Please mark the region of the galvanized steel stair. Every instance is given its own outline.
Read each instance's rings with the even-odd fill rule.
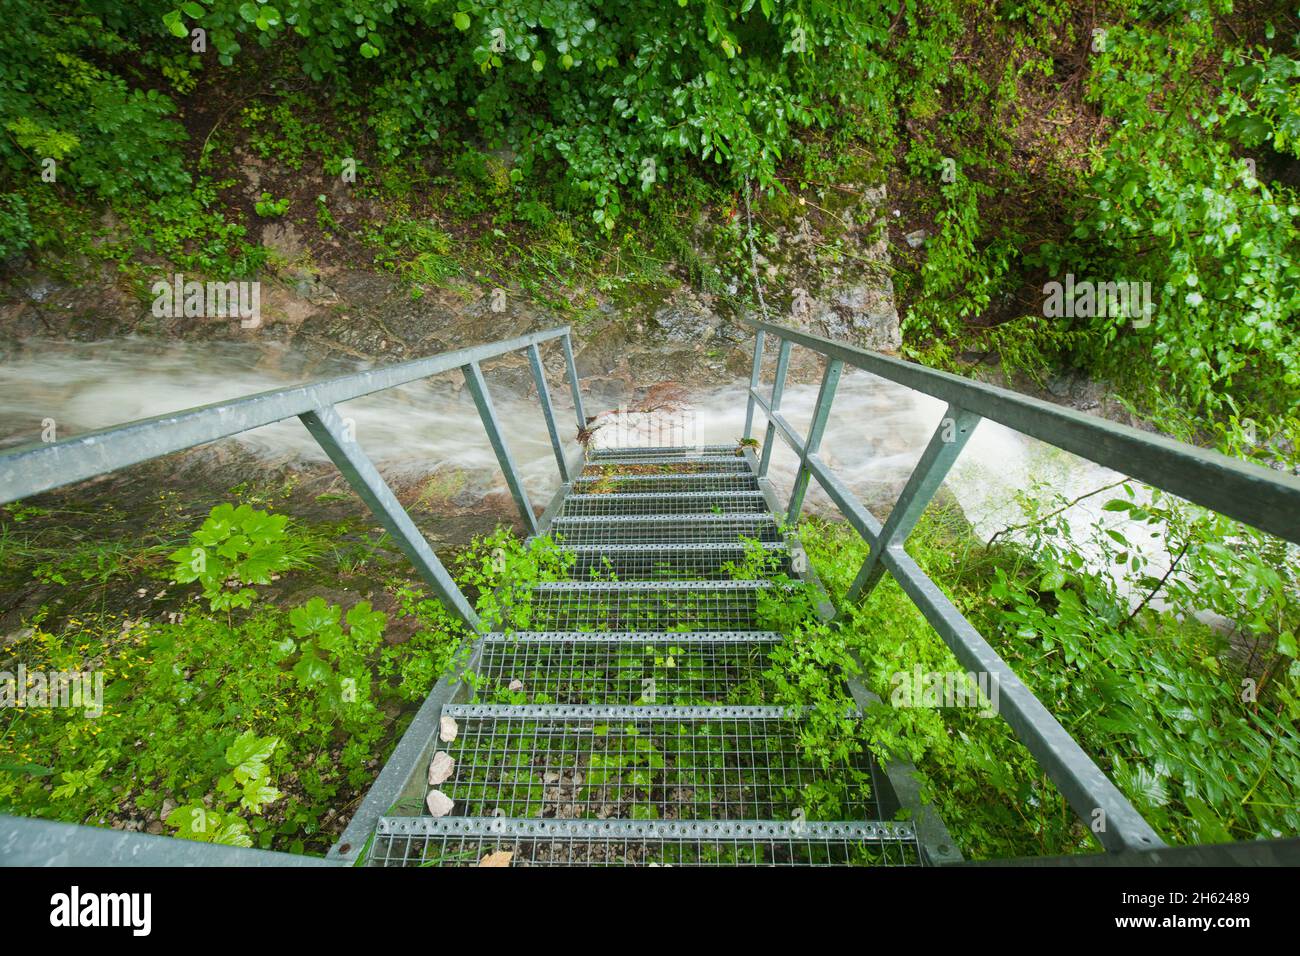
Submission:
[[[815,822],[804,819],[804,789],[820,776],[798,751],[799,715],[768,704],[767,655],[783,636],[759,627],[756,602],[775,585],[770,580],[733,580],[727,564],[744,558],[742,537],[759,540],[779,570],[790,571],[790,549],[766,503],[751,459],[732,445],[697,448],[605,449],[591,453],[581,476],[573,480],[550,529],[574,559],[569,579],[532,588],[526,631],[485,636],[474,670],[475,702],[443,706],[441,717],[455,722],[455,740],[436,744],[455,760],[453,773],[436,788],[455,803],[449,816],[389,816],[380,821],[369,862],[392,865],[497,865],[908,864],[922,861],[912,824],[879,819],[881,771],[868,761],[855,768],[871,789],[847,820]]]

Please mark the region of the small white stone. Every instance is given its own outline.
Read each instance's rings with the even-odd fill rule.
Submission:
[[[454,760],[445,751],[438,751],[431,761],[428,773],[428,786],[436,786],[449,779],[454,770]]]
[[[431,815],[436,818],[448,815],[453,809],[455,805],[453,800],[439,790],[432,790],[428,795],[426,803]]]
[[[456,738],[458,734],[458,726],[455,720],[450,716],[445,714],[440,717],[440,730],[439,734],[441,741],[448,743],[453,742]]]

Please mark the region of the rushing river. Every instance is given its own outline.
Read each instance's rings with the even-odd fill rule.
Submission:
[[[36,441],[52,423],[59,438],[111,425],[356,370],[361,362],[310,359],[284,346],[129,338],[97,343],[59,342],[30,343],[0,366],[0,446]],[[393,389],[339,406],[366,452],[389,474],[422,473],[449,466],[467,474],[470,491],[485,494],[502,485],[497,464],[458,372]],[[846,484],[868,502],[890,501],[905,481],[944,411],[943,402],[856,370],[843,377],[822,444],[822,456]],[[1014,494],[1041,482],[1070,499],[1117,480],[1122,476],[987,421],[980,423],[947,483],[978,532],[985,537],[1023,519]],[[732,444],[743,434],[746,388],[739,382],[693,394],[676,411],[618,416],[611,410],[587,408],[588,415],[601,414],[596,445]],[[487,376],[504,433],[533,501],[545,502],[558,484],[555,463],[536,399],[511,390],[488,366]],[[291,420],[231,438],[270,461],[321,461],[325,456],[299,423]],[[815,384],[788,385],[782,409],[800,433],[807,431],[818,389]],[[1080,534],[1097,519],[1118,528],[1124,519],[1099,509],[1112,495],[1104,492],[1074,507],[1065,515]],[[778,437],[771,474],[778,489],[788,489],[798,460]],[[552,394],[571,455],[574,451],[572,408],[564,382],[552,382]],[[835,508],[814,483],[807,506],[830,514]],[[1168,559],[1159,543],[1145,535],[1154,567],[1163,567]],[[763,436],[762,413],[756,412],[756,435]]]

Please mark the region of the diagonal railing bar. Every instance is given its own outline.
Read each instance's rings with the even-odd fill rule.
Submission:
[[[300,419],[345,478],[379,520],[442,603],[474,631],[480,630],[479,618],[411,518],[360,446],[354,435],[332,405],[305,414]]]
[[[491,444],[506,479],[510,491],[530,535],[536,534],[538,529],[536,518],[512,456],[503,438],[494,406],[479,364],[474,362],[461,367]]]
[[[800,465],[794,480],[792,493],[787,511],[787,520],[790,524],[796,521],[801,511],[811,474],[807,459],[818,452],[824,431],[828,420],[836,389],[842,373],[844,363],[838,359],[828,359],[820,387],[808,436],[800,451]]]
[[[780,410],[791,353],[791,343],[781,340],[776,367],[768,406],[773,416]],[[766,477],[770,464],[776,422],[770,415],[762,451],[758,474],[760,479]],[[760,352],[758,361],[762,361]],[[752,402],[749,410],[752,414]]]
[[[586,427],[586,420],[574,355],[571,340],[566,327],[562,343],[577,426],[580,431]]]
[[[545,376],[539,346],[535,344],[528,346],[528,354],[533,376],[545,422],[562,481],[566,483],[570,481],[571,477],[556,422],[548,385]]]
[[[857,601],[869,595],[882,575],[884,566],[880,556],[890,548],[903,548],[907,538],[962,451],[980,420],[979,416],[949,405],[870,551],[846,596],[846,601]]]
[[[777,430],[801,458],[801,470],[816,478],[853,526],[871,546],[871,556],[859,576],[860,582],[877,576],[876,566],[893,574],[911,600],[964,666],[988,675],[998,689],[998,711],[1065,796],[1077,815],[1087,823],[1107,851],[1150,849],[1163,845],[1159,836],[1086,753],[903,548],[902,544],[969,438],[981,416],[952,400],[883,528],[839,480],[779,412],[779,399],[770,404],[751,386],[748,406],[761,408],[768,417],[768,442],[773,440]],[[764,323],[749,323],[779,338],[787,364],[790,346],[796,341],[835,360],[860,367],[874,354],[832,343],[835,349],[821,348],[825,340]],[[833,389],[823,405],[820,395],[813,425],[829,414]]]

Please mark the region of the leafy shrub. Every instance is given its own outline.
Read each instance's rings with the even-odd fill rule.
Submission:
[[[1293,788],[1300,766],[1300,740],[1295,733],[1300,675],[1293,636],[1299,611],[1285,549],[1260,552],[1251,538],[1225,551],[1225,529],[1189,512],[1180,519],[1166,500],[1139,507],[1126,494],[1108,506],[1169,535],[1171,556],[1182,552],[1185,572],[1174,586],[1153,577],[1125,535],[1098,529],[1086,542],[1073,540],[1055,501],[1038,502],[1023,541],[987,551],[956,518],[929,512],[913,535],[908,548],[1038,697],[1165,838],[1176,844],[1278,837],[1300,829]],[[913,759],[926,779],[925,791],[967,854],[982,857],[1074,852],[1093,846],[1091,836],[1002,719],[984,719],[974,708],[883,707],[868,715],[872,750]],[[822,651],[805,649],[802,655],[859,653],[864,683],[887,700],[897,673],[965,671],[894,581],[887,576],[862,606],[841,606],[840,633],[818,639]],[[818,572],[836,600],[849,588],[866,547],[847,526],[820,524],[802,537]],[[1087,570],[1077,548],[1082,543],[1129,576],[1141,594],[1159,587],[1172,603],[1168,610],[1132,609],[1111,576]],[[1270,656],[1244,661],[1230,643],[1192,614],[1214,609],[1275,646]]]
[[[0,263],[21,254],[31,245],[34,233],[28,215],[28,206],[23,198],[16,194],[0,195]]]
[[[362,600],[342,605],[317,597],[275,608],[253,599],[247,607],[231,601],[247,582],[268,580],[273,568],[287,575],[318,550],[309,531],[261,511],[219,505],[170,562],[169,572],[188,578],[193,547],[204,547],[209,559],[204,575],[191,579],[206,590],[164,619],[124,619],[119,615],[75,619],[48,629],[41,613],[0,654],[0,669],[87,671],[103,674],[103,713],[92,717],[78,708],[24,708],[13,713],[0,753],[0,811],[104,826],[156,815],[177,835],[197,840],[320,853],[331,843],[341,806],[373,779],[384,749],[404,726],[379,706],[403,705],[408,715],[467,644],[463,625],[407,587],[399,588],[397,614],[413,632],[402,644],[384,642],[389,617]],[[216,589],[226,610],[210,611],[209,589]],[[231,583],[214,571],[220,565]]]
[[[244,503],[237,507],[227,503],[214,507],[202,526],[191,535],[189,546],[177,550],[169,556],[173,564],[170,576],[175,583],[199,582],[213,611],[250,607],[257,593],[246,584],[269,584],[274,576],[288,569],[305,566],[313,550],[311,545],[289,534],[288,517],[257,510]]]
[[[648,192],[688,162],[717,166],[733,181],[752,176],[769,185],[795,130],[829,125],[837,107],[864,95],[857,79],[896,11],[890,2],[846,8],[789,4],[772,0],[667,4],[566,2],[421,4],[286,0],[278,7],[220,0],[206,9],[193,4],[177,10],[209,30],[224,62],[230,62],[248,39],[267,47],[296,33],[295,48],[302,69],[312,81],[335,80],[357,89],[363,77],[373,91],[373,124],[381,150],[389,160],[434,143],[446,132],[448,115],[466,116],[489,145],[513,149],[525,173],[538,161],[563,163],[568,194],[611,229],[626,195]]]
[[[1249,114],[1238,93],[1222,91],[1215,81],[1196,83],[1180,79],[1194,73],[1212,38],[1212,22],[1193,18],[1158,28],[1146,23],[1108,31],[1105,51],[1097,56],[1089,91],[1108,115],[1122,117],[1090,182],[1099,200],[1077,207],[1078,223],[1068,246],[1045,246],[1042,259],[1054,273],[1069,271],[1113,281],[1146,281],[1152,285],[1154,310],[1149,326],[1121,316],[1098,317],[1087,340],[1088,363],[1118,376],[1142,368],[1147,357],[1191,407],[1217,414],[1235,403],[1282,410],[1300,407],[1300,364],[1295,317],[1300,310],[1300,201],[1289,187],[1259,181],[1233,152],[1233,140],[1222,133],[1226,114],[1240,120]]]
[[[149,21],[162,13],[162,4],[142,2],[132,16],[101,15],[86,3],[68,14],[33,0],[18,0],[6,5],[6,29],[0,40],[0,125],[8,134],[0,137],[0,168],[21,181],[39,184],[43,159],[56,160],[57,180],[106,199],[142,194],[156,197],[183,188],[189,181],[178,146],[186,138],[183,128],[171,118],[176,104],[158,91],[131,88],[122,77],[99,65],[107,58],[130,57],[156,30]]]

